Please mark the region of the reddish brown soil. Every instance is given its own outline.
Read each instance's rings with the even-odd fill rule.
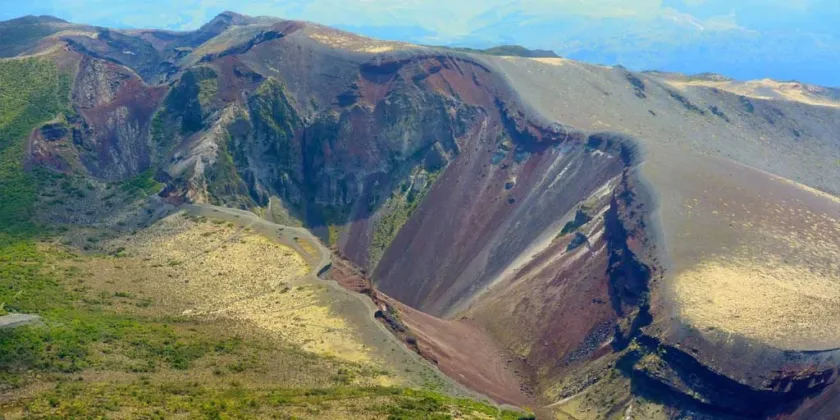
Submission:
[[[404,303],[437,316],[451,315],[503,269],[539,235],[565,215],[578,202],[619,172],[621,165],[618,149],[595,155],[584,149],[584,135],[559,125],[540,126],[522,111],[502,80],[479,62],[435,55],[412,60],[387,62],[362,66],[361,97],[367,100],[376,100],[385,92],[413,80],[412,90],[432,91],[461,105],[464,113],[454,137],[458,147],[458,154],[440,177],[410,220],[398,233],[371,276],[382,290]],[[366,226],[352,226],[346,232],[343,248],[356,263],[364,264]],[[604,141],[593,146],[617,149],[616,142]],[[418,266],[415,261],[432,261],[436,263]],[[511,188],[504,188],[513,179],[516,184]]]
[[[118,85],[115,91],[113,100],[100,104],[95,103],[78,106],[78,110],[84,120],[94,139],[90,156],[83,156],[83,162],[93,175],[108,179],[117,179],[141,172],[149,167],[151,162],[148,140],[151,119],[169,89],[165,86],[148,86],[136,74],[121,66],[107,61],[101,61],[104,65],[103,73],[112,75]],[[89,70],[94,59],[84,57],[81,64],[80,74]],[[74,92],[74,95],[84,95],[84,92]],[[82,89],[77,82],[77,90]],[[129,163],[135,167],[125,167]]]
[[[603,238],[591,238],[590,243],[570,252],[566,249],[573,235],[568,235],[552,244],[509,278],[504,280],[485,295],[467,312],[467,316],[483,327],[502,345],[522,356],[527,364],[540,372],[538,384],[548,385],[569,369],[612,350],[609,346],[617,316],[612,306],[607,273],[608,256]],[[596,231],[603,228],[603,221],[599,218],[585,227],[585,231]]]
[[[219,99],[224,103],[241,102],[243,99],[242,91],[254,91],[265,78],[254,71],[240,60],[237,56],[226,56],[212,62],[212,64],[218,71],[219,78],[218,95]]]
[[[525,381],[541,389],[571,367],[607,352],[617,316],[611,305],[604,240],[597,239],[578,257],[561,256],[569,240],[558,241],[540,254],[516,276],[481,298],[474,321],[440,319],[455,313],[500,274],[545,231],[552,228],[579,203],[618,174],[626,163],[615,138],[584,147],[585,136],[560,126],[542,127],[527,119],[492,73],[478,63],[446,57],[430,56],[408,61],[393,61],[364,66],[353,95],[372,107],[395,90],[408,89],[405,81],[412,80],[414,88],[457,99],[459,105],[475,110],[461,119],[461,131],[454,134],[459,152],[407,224],[400,230],[372,276],[389,298],[377,292],[376,300],[386,313],[388,307],[398,308],[400,319],[382,318],[402,335],[426,358],[437,363],[443,372],[469,387],[504,403],[534,405],[534,399],[522,385]],[[368,214],[351,221],[340,242],[341,248],[354,263],[365,266],[372,227]],[[361,288],[359,276],[344,274],[341,282],[351,288]],[[415,261],[436,261],[419,266]],[[353,132],[371,131],[362,126]],[[519,355],[511,358],[507,349]],[[505,187],[513,179],[515,186]],[[370,150],[360,150],[365,157]]]
[[[413,309],[383,295],[379,295],[389,304],[398,308],[401,319],[415,337],[421,355],[435,363],[441,371],[460,383],[489,397],[498,402],[523,407],[535,406],[534,401],[522,375],[526,372],[518,367],[519,361],[508,354],[486,333],[473,323],[466,320],[444,320]]]
[[[346,289],[358,293],[367,295],[373,297],[372,289],[369,281],[365,278],[363,273],[359,269],[355,267],[342,255],[336,250],[334,250],[335,255],[328,277],[333,280]]]
[[[393,326],[384,322],[414,350],[433,363],[444,373],[469,389],[476,391],[500,403],[523,407],[533,407],[537,405],[526,384],[525,370],[520,367],[521,362],[508,354],[486,333],[473,323],[465,320],[444,320],[413,309],[371,288],[370,282],[361,271],[338,254],[329,273],[330,278],[349,290],[370,296],[384,311],[397,311],[399,317],[392,320],[406,331],[395,331]]]
[[[802,403],[795,411],[773,416],[773,418],[788,420],[799,419],[821,419],[832,420],[840,418],[840,387],[840,382],[836,382],[830,386],[822,393],[811,398],[806,398]]]

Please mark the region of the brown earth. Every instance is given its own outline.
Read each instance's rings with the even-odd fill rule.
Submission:
[[[488,397],[499,403],[539,410],[539,406],[522,376],[527,371],[518,367],[522,362],[508,354],[487,334],[471,322],[464,320],[446,320],[429,315],[405,305],[372,288],[371,284],[361,271],[345,259],[339,258],[333,262],[329,277],[348,290],[371,297],[384,314],[380,320],[386,325],[411,348],[424,358],[434,364],[439,370],[463,385]]]
[[[397,308],[400,318],[411,334],[417,341],[418,350],[423,357],[433,361],[440,370],[460,383],[485,395],[498,402],[531,409],[539,408],[521,376],[527,373],[519,367],[521,363],[499,347],[492,337],[467,320],[447,320],[434,317],[386,298],[386,302],[390,301],[391,306]]]

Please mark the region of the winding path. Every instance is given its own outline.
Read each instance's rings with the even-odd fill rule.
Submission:
[[[382,343],[376,346],[390,347],[390,353],[398,352],[394,357],[400,357],[404,361],[409,361],[414,365],[421,365],[431,370],[446,386],[453,394],[489,401],[487,397],[468,389],[444,374],[408,347],[382,323],[377,320],[374,315],[379,308],[367,296],[347,290],[336,282],[321,278],[330,268],[332,263],[330,250],[326,247],[310,232],[304,228],[280,225],[263,219],[253,213],[243,210],[221,207],[205,204],[186,204],[175,210],[183,210],[198,216],[221,219],[252,230],[293,249],[301,255],[311,267],[310,272],[305,276],[305,280],[327,286],[338,296],[351,298],[351,305],[344,306],[344,315],[349,317],[354,323],[364,323],[358,327],[369,333],[371,342]]]
[[[39,323],[41,320],[40,316],[36,315],[26,314],[12,313],[4,316],[0,316],[0,330],[8,328],[10,329],[20,327],[25,325],[29,325]]]

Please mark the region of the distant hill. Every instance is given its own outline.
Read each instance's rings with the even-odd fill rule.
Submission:
[[[31,48],[37,41],[58,31],[65,27],[70,26],[66,21],[50,16],[26,16],[19,18],[0,22],[0,57],[16,55],[28,48]]]
[[[454,50],[468,52],[498,56],[512,56],[532,58],[557,58],[561,57],[552,51],[536,49],[532,50],[519,45],[503,45],[485,49],[462,48],[458,47],[451,48]]]

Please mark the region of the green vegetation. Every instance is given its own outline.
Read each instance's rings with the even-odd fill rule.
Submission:
[[[218,77],[214,70],[208,67],[199,67],[185,72],[179,81],[168,94],[163,106],[154,116],[151,123],[151,139],[154,146],[153,162],[157,163],[162,157],[167,156],[180,141],[182,137],[188,136],[204,128],[204,118],[218,92]]]
[[[590,221],[591,217],[585,213],[583,209],[577,209],[574,219],[566,223],[558,236],[564,236],[575,231]]]
[[[31,131],[66,110],[69,94],[69,76],[59,74],[56,67],[50,63],[34,59],[0,61],[0,198],[0,282],[0,306],[3,312],[22,312],[47,303],[56,297],[50,280],[40,275],[40,268],[43,258],[37,250],[34,238],[41,234],[41,230],[31,219],[37,198],[39,179],[35,174],[24,171],[23,165],[26,141]],[[0,337],[0,348],[5,347],[7,342]],[[3,361],[13,356],[3,351]]]
[[[199,131],[203,126],[205,108],[215,96],[217,90],[216,73],[210,67],[198,67],[185,72],[178,83],[169,94],[165,102],[166,110],[176,119],[180,119],[181,125],[181,133],[187,135]],[[206,89],[203,93],[202,86]]]
[[[332,224],[328,226],[328,244],[331,246],[336,245],[341,236],[343,232],[343,226]]]
[[[34,175],[23,170],[23,164],[26,140],[33,129],[66,111],[69,95],[69,75],[60,75],[55,66],[47,62],[35,59],[0,61],[0,198],[0,235],[12,233],[24,233],[33,228],[30,218],[34,208],[37,193],[38,181]]]
[[[55,66],[47,62],[35,59],[0,61],[0,198],[0,290],[0,303],[4,312],[39,312],[61,300],[63,296],[54,280],[42,274],[44,256],[38,251],[35,239],[42,232],[31,220],[37,198],[38,179],[34,174],[24,171],[23,164],[26,139],[33,130],[66,109],[69,95],[69,77],[60,76]],[[42,356],[47,350],[44,339],[39,339],[30,329],[0,332],[0,384],[15,380],[13,373],[17,369],[46,364]],[[71,342],[63,341],[59,345],[49,348],[71,363],[76,352]],[[60,334],[49,339],[64,337]]]
[[[217,161],[208,174],[208,191],[214,203],[230,205],[242,208],[254,208],[267,203],[254,201],[262,198],[251,197],[251,192],[237,170],[237,166],[251,166],[255,164],[248,161],[248,153],[255,152],[263,159],[278,171],[276,182],[289,183],[300,183],[297,173],[300,160],[300,151],[293,138],[302,124],[282,83],[272,78],[268,78],[249,99],[247,112],[236,110],[239,114],[229,126],[224,146],[220,148]],[[301,210],[296,208],[290,210],[296,212]],[[254,150],[245,149],[246,145]]]
[[[121,188],[124,191],[146,196],[159,193],[165,185],[154,180],[154,169],[151,168],[122,183]]]
[[[214,72],[212,77],[201,79],[199,83],[199,93],[198,97],[199,103],[202,109],[207,109],[218,93],[218,80]]]
[[[383,387],[340,387],[316,389],[253,389],[234,382],[221,388],[207,388],[194,381],[175,384],[158,384],[140,380],[133,383],[116,386],[88,386],[77,383],[62,384],[53,391],[42,394],[26,405],[27,410],[35,416],[56,415],[60,417],[92,418],[108,416],[121,411],[131,412],[134,417],[161,418],[168,413],[178,413],[187,418],[280,418],[315,417],[330,418],[340,413],[345,417],[349,414],[359,417],[381,416],[391,419],[453,419],[453,414],[463,418],[521,419],[521,413],[498,410],[488,405],[469,400],[444,397],[434,393]]]
[[[180,136],[180,132],[175,122],[173,122],[175,117],[164,107],[156,112],[151,122],[151,127],[150,132],[151,142],[154,147],[153,162],[158,162],[162,157],[167,155],[178,142],[177,140]]]
[[[213,203],[240,208],[250,208],[256,206],[250,196],[248,187],[239,175],[232,155],[230,151],[232,139],[228,136],[217,152],[217,160],[207,173],[207,190]]]
[[[249,106],[255,131],[263,135],[267,157],[282,170],[289,170],[299,164],[300,152],[293,143],[295,134],[301,123],[290,98],[281,82],[273,78],[270,78],[263,83],[249,102]]]
[[[33,417],[82,418],[123,415],[157,417],[179,414],[189,418],[270,417],[279,413],[303,417],[332,417],[331,410],[360,417],[378,416],[405,419],[449,419],[455,414],[467,418],[476,412],[491,418],[517,419],[517,413],[502,411],[480,402],[443,396],[433,392],[379,387],[352,386],[356,381],[382,374],[362,366],[308,353],[281,343],[240,337],[233,331],[192,318],[130,314],[125,308],[147,308],[156,304],[124,292],[100,292],[87,286],[88,273],[75,267],[91,263],[90,259],[54,249],[46,253],[34,248],[21,248],[17,255],[3,255],[4,260],[18,261],[23,270],[14,290],[1,289],[5,298],[12,294],[13,310],[41,314],[45,324],[0,331],[0,391],[45,381],[52,384],[26,400],[16,401],[6,409],[22,411]],[[273,382],[263,379],[266,372]]]
[[[187,370],[195,361],[211,354],[235,354],[239,352],[241,341],[234,338],[214,340],[199,334],[186,334],[176,330],[163,321],[118,315],[106,310],[54,306],[43,312],[45,306],[40,306],[48,324],[44,327],[24,327],[0,333],[0,387],[19,386],[32,379],[25,372],[36,370],[42,373],[76,373],[87,369],[119,371],[130,373],[155,372],[161,369]],[[104,296],[98,300],[86,299],[87,307],[104,302]],[[118,353],[119,358],[107,356]]]
[[[438,172],[430,173],[421,168],[415,168],[408,180],[404,181],[385,203],[382,209],[382,215],[375,223],[371,242],[369,258],[371,267],[375,267],[381,259],[385,251],[422,201],[437,178]]]

